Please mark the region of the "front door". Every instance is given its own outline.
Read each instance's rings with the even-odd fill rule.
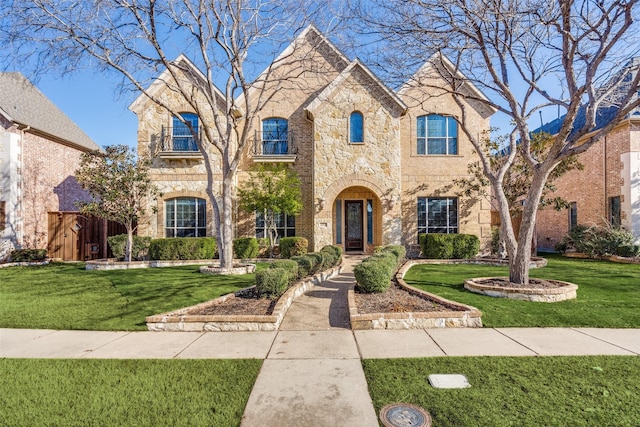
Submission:
[[[346,218],[345,231],[346,236],[345,249],[348,251],[360,251],[364,250],[363,237],[363,201],[345,201]]]

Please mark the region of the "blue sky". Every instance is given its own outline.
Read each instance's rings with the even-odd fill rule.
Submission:
[[[100,74],[91,70],[82,70],[63,78],[42,76],[35,83],[39,90],[78,125],[81,129],[101,147],[106,145],[125,144],[137,148],[137,118],[135,114],[128,110],[128,105],[135,99],[132,93],[119,94],[118,89],[119,80],[112,75]]]

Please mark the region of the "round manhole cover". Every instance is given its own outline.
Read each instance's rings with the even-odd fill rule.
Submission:
[[[428,412],[416,405],[401,403],[389,404],[380,410],[380,418],[383,424],[388,427],[431,427],[431,418]]]

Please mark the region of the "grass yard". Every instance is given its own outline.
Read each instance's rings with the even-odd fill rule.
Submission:
[[[238,426],[251,390],[262,364],[262,360],[78,360],[0,359],[0,425],[7,427],[14,426],[185,426]]]
[[[255,275],[225,276],[202,275],[196,266],[165,268],[102,271],[86,271],[83,264],[54,263],[46,266],[34,267],[16,267],[0,269],[0,327],[9,328],[108,330],[146,330],[144,320],[146,316],[166,312],[209,300],[234,291],[253,285]],[[258,264],[258,269],[265,268],[267,264]]]
[[[455,301],[471,305],[481,310],[483,324],[487,327],[590,327],[613,328],[640,328],[640,265],[620,264],[603,261],[564,258],[556,255],[546,256],[550,262],[543,268],[530,270],[531,277],[555,279],[572,282],[579,286],[577,299],[554,303],[539,303],[496,298],[474,294],[464,289],[463,284],[464,280],[472,277],[507,276],[509,270],[505,267],[499,267],[472,265],[422,265],[412,267],[405,276],[405,281],[410,285]]]
[[[601,426],[634,427],[640,424],[640,358],[632,356],[590,356],[585,357],[464,357],[364,360],[363,365],[371,396],[377,412],[388,404],[401,402],[419,405],[431,413],[434,426],[495,426],[565,426],[580,427]],[[430,386],[427,379],[430,374],[464,374],[472,387],[464,389],[435,389]]]

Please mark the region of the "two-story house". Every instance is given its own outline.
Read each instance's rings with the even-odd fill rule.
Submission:
[[[301,180],[304,208],[296,218],[280,215],[277,225],[279,236],[300,236],[308,238],[312,251],[329,244],[339,244],[347,251],[371,253],[377,245],[403,244],[412,249],[418,244],[418,233],[472,233],[487,241],[490,237],[490,205],[458,197],[452,180],[467,175],[467,166],[475,160],[473,147],[459,128],[459,108],[451,96],[437,88],[445,83],[433,72],[438,62],[430,60],[397,92],[377,78],[361,61],[349,59],[312,25],[302,32],[283,53],[287,61],[276,60],[269,70],[274,82],[261,79],[262,99],[266,99],[251,130],[252,140],[244,152],[237,179],[240,186],[247,179],[250,168],[259,162],[280,162],[290,164]],[[138,150],[153,157],[152,176],[162,193],[157,212],[148,224],[140,225],[139,233],[157,237],[214,235],[211,207],[207,197],[207,178],[203,157],[188,127],[152,102],[143,94],[129,107],[139,118]],[[200,117],[165,83],[169,76],[163,74],[150,88],[154,95],[173,106],[195,129],[213,125],[206,118]],[[264,218],[260,211],[250,216],[239,211],[236,216],[236,236],[264,236]],[[488,128],[491,110],[479,104],[469,104],[468,125],[480,132]],[[182,69],[189,69],[192,83],[197,86],[198,69],[184,55],[178,58]],[[214,193],[219,194],[220,175],[213,172]],[[476,98],[481,95],[475,87],[467,86]],[[251,91],[240,96],[259,96]],[[205,153],[215,159],[216,152]]]

